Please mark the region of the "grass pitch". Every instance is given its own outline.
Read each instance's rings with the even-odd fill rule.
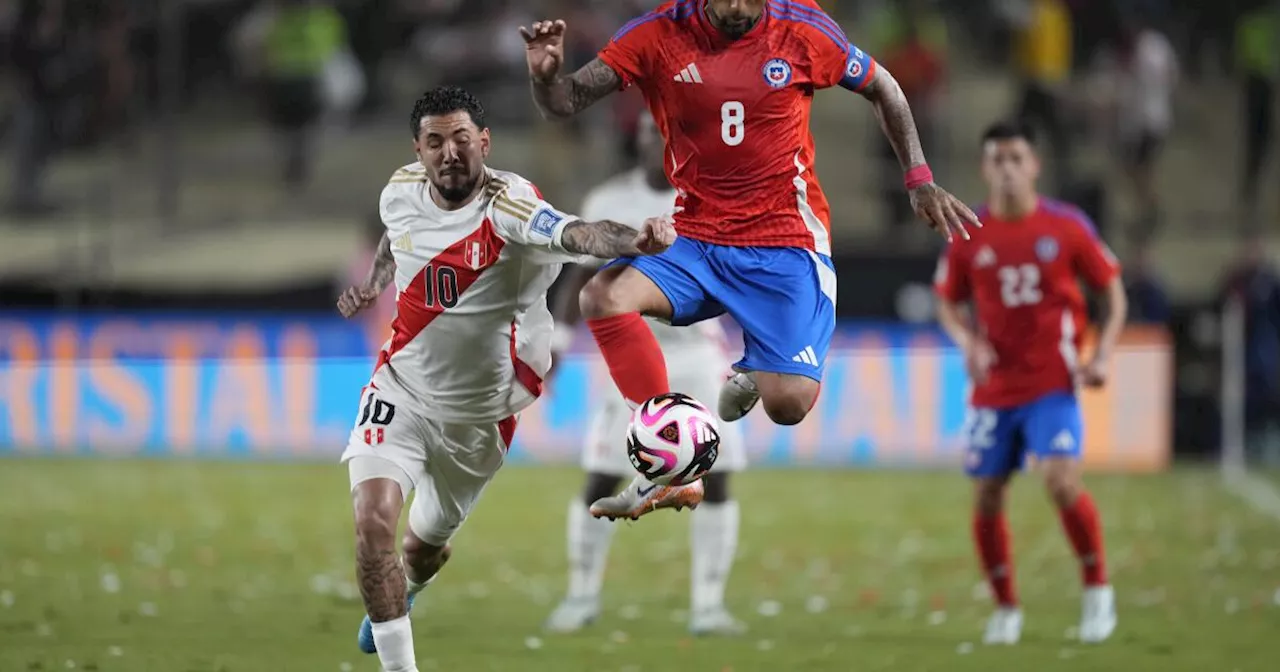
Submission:
[[[1223,490],[1215,473],[1188,470],[1157,477],[1092,477],[1091,483],[1106,521],[1113,578],[1118,590],[1120,626],[1112,642],[1088,648],[1070,638],[1078,611],[1078,575],[1054,513],[1032,478],[1016,484],[1012,505],[1017,567],[1027,619],[1022,645],[988,650],[977,641],[989,606],[969,545],[969,489],[958,473],[761,471],[743,475],[736,488],[743,512],[741,552],[730,583],[730,606],[752,629],[738,640],[693,640],[683,632],[688,590],[687,516],[664,513],[627,525],[615,536],[602,619],[580,635],[554,636],[540,633],[540,624],[564,589],[564,511],[581,475],[568,469],[510,468],[500,475],[455,543],[455,558],[413,612],[421,670],[577,671],[922,670],[1273,671],[1280,656],[1280,522],[1257,513]],[[0,460],[0,671],[75,670],[196,672],[377,670],[377,662],[355,649],[355,632],[362,610],[353,577],[351,526],[345,471],[336,465]]]

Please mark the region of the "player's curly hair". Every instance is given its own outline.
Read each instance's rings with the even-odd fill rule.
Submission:
[[[417,139],[423,117],[444,115],[459,111],[465,111],[478,128],[482,129],[486,128],[485,113],[484,107],[476,97],[464,89],[454,86],[441,86],[426,92],[416,101],[411,114],[411,134]]]

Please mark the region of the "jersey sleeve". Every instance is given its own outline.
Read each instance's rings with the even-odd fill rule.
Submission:
[[[559,210],[543,199],[531,183],[514,183],[506,186],[494,196],[491,205],[492,223],[497,234],[507,242],[525,248],[529,257],[541,263],[564,263],[578,261],[578,256],[565,251],[561,243],[565,227],[579,218]]]
[[[1079,226],[1074,239],[1074,270],[1092,289],[1101,290],[1120,274],[1120,264],[1110,249],[1097,233],[1096,229],[1089,217],[1077,209],[1073,209],[1072,214]]]
[[[855,92],[860,92],[872,81],[879,66],[871,56],[850,42],[843,69],[836,83],[842,87]]]
[[[946,301],[953,303],[967,301],[971,296],[971,289],[968,258],[966,252],[966,246],[953,243],[948,245],[940,257],[934,274],[934,286],[936,294]]]
[[[598,54],[598,58],[616,72],[621,80],[621,88],[624,89],[646,78],[650,72],[653,52],[659,41],[658,28],[658,21],[671,11],[669,7],[670,3],[666,3],[662,7],[633,19],[621,27]]]
[[[828,88],[839,85],[854,91],[861,91],[874,75],[876,63],[870,56],[852,43],[840,27],[817,3],[810,0],[796,0],[783,4],[776,11],[782,12],[785,19],[797,26],[807,36],[810,67],[810,78],[815,88]]]

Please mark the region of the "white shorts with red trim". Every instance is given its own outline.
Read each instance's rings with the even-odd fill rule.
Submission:
[[[444,546],[463,524],[485,488],[502,465],[515,432],[517,418],[513,416],[496,423],[476,424],[442,422],[424,417],[406,406],[393,404],[381,398],[376,388],[368,387],[362,396],[358,418],[340,461],[348,464],[351,488],[373,478],[387,478],[398,482],[406,499],[411,491],[415,493],[409,512],[409,527],[418,538],[434,546]]]
[[[632,412],[618,392],[613,389],[593,412],[581,460],[582,468],[588,472],[630,478],[636,473],[626,454],[626,435]],[[671,390],[692,396],[714,411],[722,384],[731,373],[730,360],[716,342],[708,341],[703,344],[678,348],[669,346],[663,349]],[[743,471],[747,462],[741,422],[727,423],[720,421],[721,446],[713,472]]]

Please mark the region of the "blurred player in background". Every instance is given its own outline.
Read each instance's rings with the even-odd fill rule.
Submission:
[[[1022,123],[993,125],[984,135],[982,171],[990,189],[986,206],[978,211],[986,226],[965,244],[949,246],[941,259],[935,281],[940,298],[939,321],[963,353],[974,384],[968,421],[966,469],[976,484],[973,530],[979,556],[998,607],[988,622],[984,640],[988,644],[1015,644],[1021,635],[1022,615],[1015,587],[1009,532],[1004,512],[1005,490],[1013,474],[1033,455],[1082,567],[1084,590],[1079,636],[1082,642],[1100,642],[1110,636],[1116,624],[1114,596],[1106,575],[1101,524],[1094,502],[1081,480],[1082,415],[1076,396],[1077,384],[1098,388],[1106,382],[1109,360],[1124,325],[1127,306],[1117,261],[1099,237],[1091,221],[1078,208],[1040,196],[1035,185],[1041,169],[1030,128]],[[1088,319],[1080,279],[1104,295],[1109,310],[1091,357],[1079,359]],[[962,305],[969,304],[973,316],[965,315]]]
[[[719,396],[719,413],[726,422],[741,418],[762,398],[767,415],[778,424],[797,425],[815,404],[835,321],[835,275],[832,267],[828,205],[813,170],[815,150],[808,123],[813,91],[839,85],[869,98],[900,161],[915,212],[946,234],[966,236],[965,223],[978,221],[967,207],[933,183],[906,99],[894,77],[846,39],[838,25],[810,0],[677,0],[623,25],[596,59],[571,75],[563,76],[565,22],[548,20],[523,29],[535,102],[545,115],[566,119],[613,92],[634,84],[641,90],[666,142],[667,173],[677,192],[676,228],[680,236],[669,252],[651,259],[620,259],[594,276],[581,293],[581,309],[622,396],[633,406],[671,390],[661,351],[642,314],[685,326],[729,312],[744,330],[745,354]],[[592,514],[634,515],[650,510],[648,482],[638,477],[621,495],[593,504]]]
[[[548,630],[573,632],[593,621],[600,613],[600,593],[613,524],[590,516],[588,504],[615,494],[623,481],[636,475],[623,443],[632,412],[620,394],[614,391],[597,404],[581,460],[588,475],[581,499],[571,501],[568,514],[569,593],[547,621]],[[739,505],[729,497],[729,473],[743,469],[746,460],[740,425],[732,424],[721,427],[719,456],[713,471],[704,476],[705,500],[692,514],[690,544],[692,554],[690,631],[696,634],[738,634],[745,628],[724,609],[725,587],[738,542]],[[652,117],[645,112],[639,119],[637,144],[641,165],[598,186],[587,195],[581,214],[586,219],[606,219],[640,227],[647,218],[671,212],[676,196],[664,173],[662,141]],[[649,321],[672,373],[672,388],[702,400],[715,398],[730,368],[725,334],[718,321],[709,320],[685,329]],[[569,269],[554,312],[558,330],[568,338],[579,318],[577,295],[594,274],[598,264],[583,264]]]
[[[491,141],[480,102],[463,90],[447,86],[430,91],[417,101],[410,119],[418,161],[396,171],[381,194],[380,213],[387,230],[365,281],[341,294],[337,308],[347,318],[372,305],[394,280],[398,305],[391,338],[385,345],[360,402],[358,417],[342,460],[348,464],[355,514],[357,576],[367,613],[359,633],[359,647],[367,653],[377,652],[385,671],[416,671],[408,608],[451,555],[449,543],[504,460],[515,431],[518,413],[538,397],[551,362],[552,321],[545,295],[564,263],[586,255],[605,257],[652,254],[667,249],[676,235],[667,219],[647,219],[640,229],[610,221],[585,222],[546,204],[532,184],[517,175],[485,167]],[[404,539],[403,561],[396,551],[396,529],[409,492],[416,490]]]

